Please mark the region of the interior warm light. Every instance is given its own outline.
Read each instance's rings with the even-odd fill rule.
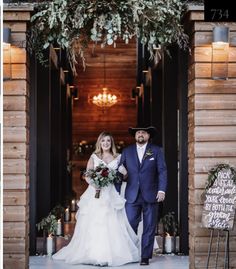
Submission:
[[[106,77],[105,60],[105,56],[104,54],[104,87],[102,89],[102,93],[96,94],[98,95],[93,96],[92,101],[92,103],[100,107],[105,108],[110,107],[117,103],[117,96],[113,94],[109,93],[108,89],[105,85],[106,85]]]
[[[117,103],[117,97],[118,96],[107,93],[108,89],[104,87],[102,90],[103,90],[103,92],[98,94],[98,95],[93,96],[92,103],[93,101],[93,104],[97,105],[97,106],[105,108],[106,107],[110,107]]]

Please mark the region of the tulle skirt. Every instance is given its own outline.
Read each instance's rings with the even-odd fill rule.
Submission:
[[[137,262],[139,259],[139,241],[137,236],[132,229],[128,221],[125,211],[125,199],[118,194],[113,185],[101,189],[100,198],[95,198],[95,191],[93,187],[89,186],[85,193],[82,196],[78,205],[79,209],[76,215],[77,222],[73,236],[69,244],[53,255],[53,259],[63,260],[67,263],[74,264],[89,264],[106,266],[119,266],[128,263]]]

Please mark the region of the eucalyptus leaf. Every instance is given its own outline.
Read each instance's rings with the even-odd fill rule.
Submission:
[[[50,43],[45,43],[43,46],[44,49],[47,49],[49,47]]]

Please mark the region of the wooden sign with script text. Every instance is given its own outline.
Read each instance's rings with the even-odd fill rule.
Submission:
[[[236,203],[236,186],[232,179],[232,174],[230,169],[222,169],[218,174],[216,179],[213,185],[207,190],[206,195],[206,199],[204,203],[202,218],[202,223],[203,227],[210,228],[226,230],[232,230],[233,228],[235,211]]]

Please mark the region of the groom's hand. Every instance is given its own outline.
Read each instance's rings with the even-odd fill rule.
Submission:
[[[165,198],[165,192],[161,191],[158,191],[156,199],[157,199],[157,202],[163,202]]]

